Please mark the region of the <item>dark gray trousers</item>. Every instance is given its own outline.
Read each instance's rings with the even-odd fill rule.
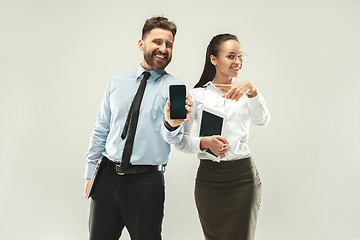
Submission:
[[[93,193],[90,205],[89,227],[90,233],[89,240],[117,240],[120,238],[123,228],[126,227],[132,240],[161,240],[161,235],[165,194],[164,193],[164,179],[163,172],[152,172],[141,174],[135,174],[120,176],[112,169],[109,166],[105,165],[101,173],[98,177],[98,181]]]

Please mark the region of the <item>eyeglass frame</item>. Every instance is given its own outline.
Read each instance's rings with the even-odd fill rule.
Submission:
[[[241,63],[245,62],[247,58],[248,55],[245,52],[241,51],[239,55],[238,53],[237,57],[236,55],[232,53],[225,55],[225,57],[230,63],[234,63],[238,60],[236,59],[239,59]],[[232,59],[229,58],[229,56],[234,56],[234,58]]]

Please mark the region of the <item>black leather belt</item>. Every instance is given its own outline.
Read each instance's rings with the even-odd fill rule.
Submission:
[[[118,164],[110,160],[106,157],[104,156],[102,160],[106,162],[105,163],[119,175],[132,174],[139,174],[151,172],[160,171],[164,172],[165,168],[163,165],[129,165],[128,170],[127,168],[124,172],[121,168],[121,164],[122,163]]]

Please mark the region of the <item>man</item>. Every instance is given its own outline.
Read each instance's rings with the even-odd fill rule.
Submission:
[[[163,17],[153,17],[145,22],[142,32],[142,38],[138,43],[138,47],[143,53],[141,65],[137,71],[125,74],[112,78],[108,83],[91,138],[89,148],[87,153],[85,193],[87,193],[97,162],[102,159],[102,170],[96,178],[96,185],[91,193],[90,213],[89,220],[90,240],[97,240],[119,239],[123,228],[127,228],[132,240],[160,240],[164,201],[164,184],[163,167],[167,162],[170,149],[169,144],[164,141],[163,137],[170,138],[173,144],[179,142],[183,134],[183,123],[190,117],[182,120],[173,120],[169,118],[168,108],[164,111],[164,107],[168,99],[168,93],[169,85],[183,84],[177,79],[163,70],[171,62],[174,38],[176,31],[176,25]],[[192,111],[191,106],[192,102],[186,99],[186,107],[188,114]]]

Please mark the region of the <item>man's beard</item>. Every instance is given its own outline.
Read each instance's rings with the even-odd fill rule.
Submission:
[[[159,70],[163,69],[170,63],[171,59],[172,58],[167,55],[166,56],[167,58],[163,61],[160,62],[156,60],[154,56],[159,52],[155,50],[151,53],[148,53],[144,47],[144,52],[143,50],[144,55],[144,59],[147,64],[153,69],[155,70]]]

